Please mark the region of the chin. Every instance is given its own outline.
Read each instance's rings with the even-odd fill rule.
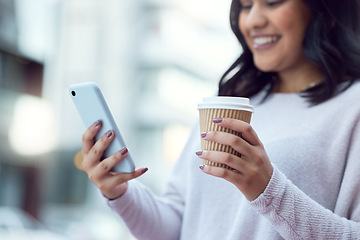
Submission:
[[[278,71],[274,68],[269,66],[261,66],[255,65],[257,68],[258,69],[263,72],[275,72]]]
[[[269,61],[265,62],[260,62],[254,61],[254,66],[255,64],[256,68],[263,72],[274,72],[278,71],[278,70],[275,65],[268,62]]]

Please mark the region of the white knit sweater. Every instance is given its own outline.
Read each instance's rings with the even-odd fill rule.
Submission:
[[[150,240],[162,240],[181,239],[185,240],[202,239],[206,240],[255,239],[360,239],[360,83],[356,83],[349,89],[332,99],[322,104],[310,107],[304,99],[297,94],[273,94],[265,102],[260,104],[261,94],[251,99],[255,109],[251,124],[261,139],[274,167],[273,175],[264,193],[252,202],[247,201],[236,187],[225,180],[205,174],[199,170],[200,161],[195,153],[200,147],[200,131],[196,128],[173,171],[163,196],[157,198],[144,186],[135,180],[129,182],[127,191],[121,198],[107,202],[112,210],[120,215],[136,238]]]

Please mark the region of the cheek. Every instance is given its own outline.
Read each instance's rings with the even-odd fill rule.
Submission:
[[[240,32],[244,35],[245,28],[244,27],[245,18],[242,13],[241,15],[240,13],[238,20],[238,24]]]
[[[245,40],[250,49],[251,49],[250,38],[249,40],[250,36],[249,38],[249,32],[245,26],[246,19],[246,15],[244,14],[240,14],[238,22],[239,29]]]
[[[283,14],[277,15],[277,16],[273,18],[273,22],[277,27],[283,35],[285,41],[286,39],[287,43],[287,44],[291,45],[294,47],[301,47],[305,35],[306,27],[306,21],[302,18],[298,16],[294,16],[293,12],[292,14],[285,11]],[[291,19],[291,21],[288,20]]]
[[[272,22],[276,27],[278,29],[283,32],[291,31],[295,26],[293,25],[297,23],[297,22],[293,17],[294,13],[286,10],[281,11],[281,13],[276,13],[271,16]]]

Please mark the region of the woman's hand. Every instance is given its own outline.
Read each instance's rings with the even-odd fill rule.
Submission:
[[[114,166],[125,158],[128,153],[127,148],[123,148],[113,155],[100,161],[104,151],[109,145],[114,138],[114,132],[110,130],[105,134],[95,143],[94,138],[102,126],[101,121],[96,121],[84,132],[82,139],[82,152],[83,160],[81,165],[83,170],[88,176],[88,177],[100,190],[105,197],[112,199],[118,198],[126,192],[127,186],[126,182],[130,180],[138,177],[147,171],[147,168],[140,168],[130,173],[124,173],[112,172],[111,170]]]
[[[262,144],[253,128],[248,123],[238,120],[229,118],[219,119],[212,120],[220,126],[231,129],[241,134],[241,137],[228,133],[218,131],[214,131],[200,134],[205,141],[211,141],[230,146],[236,151],[240,153],[241,157],[236,156],[228,153],[216,151],[200,151],[196,153],[201,159],[205,159],[214,162],[226,164],[235,170],[232,170],[220,167],[210,166],[200,166],[203,172],[218,177],[223,178],[232,183],[240,190],[249,201],[255,200],[265,189],[272,176],[273,169],[272,165]]]

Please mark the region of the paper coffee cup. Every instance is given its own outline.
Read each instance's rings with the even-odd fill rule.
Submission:
[[[199,103],[198,106],[200,121],[200,133],[212,131],[221,131],[233,134],[241,137],[241,134],[235,131],[220,126],[211,121],[216,118],[231,118],[241,120],[250,123],[253,108],[250,104],[250,100],[248,98],[236,97],[219,97],[208,97],[203,99],[203,102]],[[233,149],[232,147],[214,142],[206,141],[201,138],[201,149],[205,151],[220,151],[225,152],[241,157],[241,154]],[[203,159],[201,164],[205,165],[222,167],[232,169],[224,164],[215,163],[208,160]]]

